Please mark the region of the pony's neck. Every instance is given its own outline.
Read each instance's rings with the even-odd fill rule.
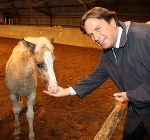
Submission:
[[[32,69],[33,63],[33,56],[32,56],[30,51],[29,50],[25,48],[21,48],[20,50],[18,49],[15,54],[15,51],[14,54],[12,54],[13,63],[16,63],[14,64],[15,66],[15,70],[14,68],[16,75],[17,76],[19,77],[17,78],[23,78],[32,76],[33,72],[33,67]]]
[[[33,67],[34,63],[33,62],[33,55],[31,55],[31,51],[30,53],[28,49],[26,52],[24,52],[22,56],[23,62],[21,63],[22,69],[21,74],[23,71],[23,73],[25,77],[29,77],[32,76],[33,72],[34,72]]]

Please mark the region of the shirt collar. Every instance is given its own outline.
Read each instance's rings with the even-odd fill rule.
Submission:
[[[123,29],[120,27],[118,27],[118,34],[117,41],[115,45],[115,48],[119,48],[121,37]]]

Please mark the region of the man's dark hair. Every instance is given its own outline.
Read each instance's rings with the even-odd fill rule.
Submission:
[[[110,23],[110,21],[113,17],[115,21],[117,26],[120,26],[120,24],[117,18],[116,13],[115,11],[111,11],[105,8],[99,7],[95,7],[85,13],[82,17],[81,19],[81,23],[80,28],[83,33],[86,34],[85,27],[84,28],[85,22],[86,20],[90,18],[92,18],[103,19],[109,23]]]

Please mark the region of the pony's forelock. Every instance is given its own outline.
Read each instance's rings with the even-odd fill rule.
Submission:
[[[50,41],[50,40],[45,37],[28,37],[23,39],[25,39],[25,40],[32,43],[36,45],[36,47],[34,51],[35,53],[39,51],[42,47],[46,47],[53,53],[54,48]]]

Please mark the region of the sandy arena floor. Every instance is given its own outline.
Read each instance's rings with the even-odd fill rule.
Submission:
[[[39,78],[38,83],[37,94],[34,107],[35,116],[34,119],[34,126],[35,140],[92,140],[99,130],[101,126],[109,114],[113,103],[114,102],[113,93],[118,91],[117,89],[110,79],[109,79],[98,89],[84,98],[80,99],[76,96],[72,96],[59,98],[51,97],[43,93],[43,90],[47,88],[45,86]],[[92,48],[87,48],[72,46],[62,45],[58,44],[54,44],[55,50],[56,61],[54,67],[56,76],[59,86],[66,87],[70,86],[85,78],[87,75],[93,71],[98,63],[99,56],[100,54],[100,50]],[[12,50],[18,42],[19,40],[12,39],[6,38],[0,38],[0,96],[0,140],[11,140],[14,138],[13,135],[14,116],[12,110],[12,104],[9,98],[9,95],[5,85],[5,79],[4,75],[5,69],[5,65],[10,55]],[[28,140],[28,123],[26,117],[26,103],[24,103],[23,109],[20,115],[20,119],[21,131],[20,140]],[[115,133],[113,140],[121,140],[123,127],[123,120]]]

